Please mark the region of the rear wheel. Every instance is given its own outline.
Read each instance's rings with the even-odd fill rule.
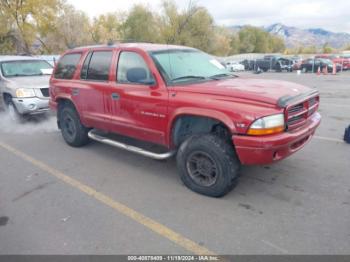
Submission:
[[[210,134],[205,135],[196,135],[189,138],[180,146],[177,155],[177,163],[181,179],[187,187],[196,192],[205,195],[213,197],[220,197],[226,194],[236,185],[240,163],[235,153],[233,146],[217,136]]]
[[[78,114],[72,106],[68,105],[60,109],[59,115],[59,119],[61,130],[62,135],[67,144],[74,147],[80,147],[85,145],[89,142],[88,133],[89,129],[82,125]]]

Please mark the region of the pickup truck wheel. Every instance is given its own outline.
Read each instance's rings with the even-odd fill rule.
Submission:
[[[195,135],[187,139],[180,147],[177,154],[177,163],[181,179],[187,187],[196,192],[205,195],[213,197],[220,197],[226,194],[237,184],[238,172],[240,167],[240,163],[236,155],[233,147],[229,143],[214,135],[209,134],[207,135]]]
[[[85,145],[89,142],[88,133],[88,129],[82,125],[78,114],[75,109],[69,106],[65,106],[59,114],[61,130],[62,135],[67,144],[74,147],[80,147]]]

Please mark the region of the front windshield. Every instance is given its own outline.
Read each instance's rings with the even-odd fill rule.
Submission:
[[[174,49],[172,50],[160,51],[152,52],[151,55],[167,83],[174,84],[186,82],[194,82],[210,80],[219,77],[232,76],[226,68],[217,60],[207,54],[194,49]]]
[[[4,77],[30,76],[47,75],[52,73],[52,68],[53,68],[50,64],[45,61],[41,60],[23,60],[19,61],[10,61],[2,62],[1,65],[1,70]]]

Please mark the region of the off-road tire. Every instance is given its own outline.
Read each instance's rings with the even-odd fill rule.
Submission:
[[[64,139],[67,144],[73,147],[81,147],[89,143],[89,139],[88,135],[89,129],[84,126],[81,122],[78,114],[76,110],[73,106],[69,105],[65,105],[60,108],[58,114],[60,125],[62,135]]]
[[[222,197],[230,191],[236,186],[238,179],[238,175],[240,167],[240,162],[236,154],[233,146],[219,137],[212,134],[206,134],[204,135],[196,135],[192,136],[183,142],[180,147],[177,154],[177,165],[180,177],[184,184],[190,189],[198,193],[212,197]],[[204,186],[196,182],[191,176],[191,172],[190,168],[192,157],[196,154],[200,154],[202,153],[208,156],[215,165],[217,170],[216,179],[214,183],[210,185]]]

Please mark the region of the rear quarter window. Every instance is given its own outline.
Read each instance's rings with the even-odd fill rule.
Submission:
[[[57,79],[72,79],[76,70],[76,69],[81,57],[81,53],[71,53],[73,54],[68,54],[62,57],[58,63],[55,71],[54,76]]]

